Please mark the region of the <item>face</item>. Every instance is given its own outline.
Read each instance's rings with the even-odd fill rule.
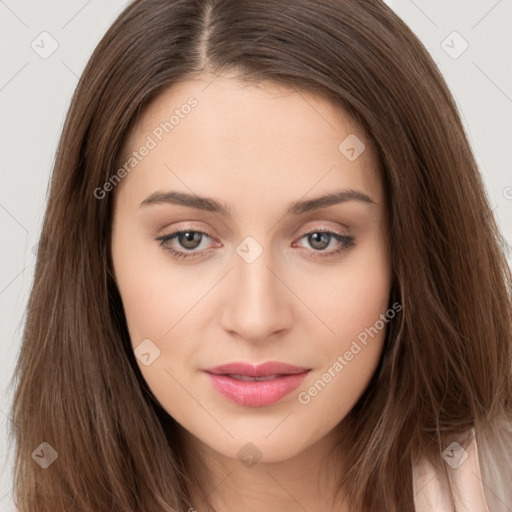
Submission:
[[[113,269],[123,303],[132,345],[142,374],[159,403],[198,443],[227,458],[257,456],[263,463],[288,459],[328,439],[364,391],[379,361],[389,317],[390,265],[383,193],[374,149],[357,124],[322,98],[273,84],[250,85],[228,75],[185,81],[164,92],[139,118],[127,141],[123,177],[115,188],[112,242]]]

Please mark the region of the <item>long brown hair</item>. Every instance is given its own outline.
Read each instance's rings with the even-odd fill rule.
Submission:
[[[346,472],[343,482],[353,509],[369,511],[413,511],[412,462],[425,455],[449,478],[440,454],[452,438],[469,430],[492,432],[499,418],[510,418],[512,391],[512,278],[505,256],[505,243],[498,230],[452,95],[431,57],[410,29],[382,1],[374,0],[136,0],[124,10],[100,42],[87,65],[72,100],[58,148],[18,364],[12,416],[15,423],[15,502],[22,512],[188,511],[192,476],[182,452],[177,425],[152,396],[139,371],[132,352],[121,300],[111,270],[110,243],[112,193],[98,200],[94,191],[103,186],[119,168],[123,145],[141,110],[167,88],[198,74],[233,72],[248,82],[274,82],[322,96],[358,121],[377,150],[387,200],[393,277],[390,304],[398,302],[404,309],[389,326],[380,364],[367,390],[346,418]],[[49,443],[59,458],[45,470],[34,462],[33,450],[46,450]]]

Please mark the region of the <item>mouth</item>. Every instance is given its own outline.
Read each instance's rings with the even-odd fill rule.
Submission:
[[[253,377],[252,377],[244,375],[228,374],[224,375],[227,376],[233,379],[243,381],[266,381],[275,379],[278,377],[284,376],[285,375],[277,374],[267,376]]]
[[[245,363],[232,363],[203,370],[213,387],[226,398],[235,403],[248,407],[262,407],[275,404],[299,386],[312,368],[301,367],[279,362],[269,362],[259,365],[253,365]]]

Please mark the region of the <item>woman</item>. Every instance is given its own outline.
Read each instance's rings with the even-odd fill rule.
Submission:
[[[451,93],[425,49],[401,20],[380,1],[136,0],[122,13],[98,45],[78,85],[60,141],[18,367],[13,416],[16,423],[16,502],[21,511],[335,510],[342,511],[495,510],[505,498],[498,479],[505,482],[510,466],[491,455],[510,448],[503,434],[511,419],[512,281],[500,236]]]

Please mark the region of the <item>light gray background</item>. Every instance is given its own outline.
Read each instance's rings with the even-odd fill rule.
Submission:
[[[64,117],[79,76],[95,46],[118,14],[128,2],[124,0],[45,0],[0,0],[0,276],[0,320],[1,341],[0,368],[0,512],[15,510],[12,504],[12,461],[6,438],[7,429],[15,428],[8,415],[13,390],[8,388],[20,344],[25,308],[33,275],[36,245],[44,211],[47,186]],[[456,99],[501,229],[510,246],[512,242],[512,35],[512,0],[446,0],[442,1],[412,0],[388,0],[390,5],[420,38],[438,64]],[[52,50],[52,44],[59,46],[46,59],[44,53]],[[470,46],[458,57],[465,44]]]

